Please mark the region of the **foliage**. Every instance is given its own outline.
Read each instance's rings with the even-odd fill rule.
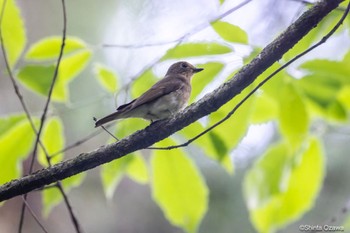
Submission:
[[[28,64],[20,68],[17,75],[19,81],[29,89],[35,93],[47,96],[51,85],[56,65],[53,59],[57,59],[60,50],[61,42],[60,44],[61,39],[58,37],[48,37],[50,38],[45,38],[33,44],[25,55],[25,58]],[[69,93],[68,84],[81,73],[88,63],[91,56],[91,52],[83,41],[77,38],[69,37],[66,41],[66,45],[64,51],[64,55],[59,67],[57,83],[54,87],[52,98],[54,101],[63,102],[67,102],[69,99]],[[43,64],[38,65],[38,61]]]
[[[13,68],[22,53],[24,48],[26,44],[27,39],[25,33],[25,29],[24,25],[23,20],[20,14],[20,11],[15,2],[16,1],[8,1],[2,20],[2,24],[1,25],[3,41],[5,41],[4,46],[7,52],[8,61],[10,66]],[[2,7],[5,0],[4,0],[0,1]]]
[[[140,151],[102,166],[101,171],[101,179],[106,196],[111,198],[123,176],[127,176],[139,183],[149,185],[155,202],[159,205],[169,222],[187,232],[196,232],[209,207],[209,191],[202,173],[192,158],[204,155],[220,164],[228,174],[234,175],[234,168],[230,155],[247,133],[250,125],[276,122],[279,140],[267,149],[247,172],[243,182],[244,196],[252,224],[260,232],[273,232],[296,220],[312,208],[322,186],[326,163],[322,139],[310,128],[316,118],[331,123],[341,124],[348,122],[350,105],[350,50],[341,61],[314,59],[305,61],[296,69],[302,73],[302,77],[294,77],[292,72],[282,71],[245,102],[230,119],[198,139],[189,148],[167,151],[150,151],[150,165]],[[11,68],[16,68],[16,79],[26,88],[44,99],[47,97],[57,63],[62,38],[58,36],[47,37],[27,46],[28,50],[24,51],[27,39],[23,20],[15,1],[9,0],[6,9],[2,25],[4,42]],[[221,76],[228,65],[224,58],[232,54],[237,44],[256,49],[249,42],[247,33],[242,29],[228,22],[216,21],[210,25],[220,39],[219,41],[193,42],[185,42],[166,51],[159,61],[171,61],[179,59],[206,58],[206,62],[197,66],[205,68],[205,72],[197,74],[193,81],[191,103],[204,94],[203,90],[212,88],[215,84],[216,78]],[[23,175],[21,163],[30,156],[36,136],[23,113],[0,118],[0,163],[2,167],[0,182],[2,184]],[[63,58],[59,66],[59,76],[53,92],[51,108],[57,102],[69,104],[69,84],[88,67],[95,54],[87,43],[79,38],[69,36],[66,41]],[[54,155],[49,159],[53,165],[64,160],[64,152],[57,153],[65,147],[64,127],[61,118],[55,116],[48,119],[44,127],[41,140],[46,150],[39,149],[38,162],[44,167],[49,166],[47,156]],[[188,140],[192,138],[227,115],[253,88],[249,87],[237,97],[209,116],[204,120],[193,124],[182,130],[175,136],[160,142],[159,145],[165,146]],[[107,93],[114,93],[119,90],[121,78],[112,69],[101,63],[94,63],[94,72],[97,80]],[[324,22],[287,54],[285,58],[291,58],[314,42],[334,23],[334,16]],[[149,67],[132,84],[129,98],[134,98],[140,95],[158,79],[153,69]],[[46,216],[63,199],[56,188],[43,190],[43,208]],[[122,138],[147,125],[143,121],[132,119],[118,123],[115,135]],[[77,186],[83,182],[85,175],[81,174],[62,181],[65,191]],[[255,85],[278,67],[275,63],[256,81]],[[35,126],[40,121],[34,118]],[[0,0],[1,6],[4,0]]]
[[[208,189],[205,184],[204,180],[198,169],[191,160],[183,151],[179,150],[177,151],[173,150],[165,154],[160,151],[156,151],[153,155],[151,160],[152,178],[152,192],[154,200],[160,206],[171,223],[184,229],[188,232],[196,232],[199,224],[201,220],[204,216],[208,207]],[[171,140],[167,139],[158,145],[164,146],[170,143],[175,143]]]
[[[315,138],[305,139],[303,151],[296,153],[291,153],[289,149],[289,145],[285,143],[281,143],[273,146],[255,163],[253,168],[247,173],[244,183],[244,193],[253,223],[259,232],[271,232],[297,218],[303,213],[312,207],[312,204],[319,191],[323,180],[324,172],[324,156],[322,150],[320,141]]]

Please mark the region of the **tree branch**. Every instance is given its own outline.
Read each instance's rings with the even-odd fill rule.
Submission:
[[[94,151],[87,153],[83,153],[72,159],[60,163],[48,168],[40,170],[33,174],[7,183],[0,187],[0,201],[6,200],[11,198],[31,191],[38,188],[69,177],[100,165],[122,157],[132,152],[148,147],[178,131],[199,119],[215,111],[238,94],[255,80],[260,74],[277,61],[323,19],[326,15],[337,7],[344,0],[323,0],[316,4],[302,15],[279,36],[271,43],[263,49],[261,53],[248,64],[243,67],[235,76],[215,90],[173,117],[173,118],[157,122],[125,138],[118,142],[104,146]]]
[[[335,32],[341,25],[344,21],[350,10],[350,1],[343,15],[338,22],[322,39],[312,46],[300,53],[277,69],[264,79],[238,103],[229,113],[220,120],[187,141],[185,143],[174,145],[163,147],[149,147],[146,149],[165,150],[170,150],[178,148],[187,146],[216,127],[218,126],[230,118],[236,111],[241,106],[261,87],[268,81],[277,74],[281,71],[300,58],[318,47],[327,41]]]

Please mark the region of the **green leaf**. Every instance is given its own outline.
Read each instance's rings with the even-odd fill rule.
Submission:
[[[229,174],[233,174],[233,165],[228,154],[228,153],[223,154],[222,152],[227,151],[227,147],[225,150],[218,149],[224,145],[217,145],[218,141],[222,142],[222,140],[219,135],[215,134],[216,139],[212,137],[207,133],[195,140],[193,143],[194,144],[204,151],[205,155],[214,160],[218,161]],[[180,131],[180,135],[181,134],[188,140],[196,136],[204,131],[205,129],[199,122],[195,122],[190,125],[191,126],[186,127]]]
[[[43,190],[43,196],[42,200],[44,209],[43,212],[44,216],[47,217],[53,208],[58,205],[62,200],[63,202],[63,196],[59,189],[55,187],[54,187]],[[86,175],[86,173],[81,173],[76,175],[75,175],[68,178],[62,181],[61,182],[62,185],[65,193],[68,194],[72,188],[77,187],[82,183]]]
[[[334,11],[331,13],[323,20],[313,29],[301,40],[290,50],[283,56],[286,61],[290,60],[296,56],[298,54],[299,54],[307,49],[313,44],[317,42],[329,32],[334,26],[338,21],[340,17],[338,13],[338,17],[337,15],[337,11]],[[339,30],[340,32],[343,30]]]
[[[53,65],[49,66],[31,65],[27,65],[29,66],[25,66],[20,69],[17,75],[18,79],[26,86],[30,89],[38,93],[45,95],[47,95],[49,91],[49,88],[51,84],[55,68]]]
[[[41,141],[44,145],[45,149],[49,156],[54,153],[63,149],[65,144],[64,139],[63,125],[60,119],[56,117],[51,117],[53,118],[48,119],[43,129],[42,134]],[[44,167],[48,167],[49,165],[45,153],[39,145],[38,162]],[[51,165],[55,164],[62,161],[63,155],[63,153],[60,153],[51,158]]]
[[[148,170],[145,162],[143,158],[139,152],[135,152],[127,156],[111,162],[102,166],[101,175],[102,182],[106,197],[111,199],[117,187],[124,175],[127,175],[131,178],[137,182],[144,184],[148,181]],[[119,138],[123,138],[137,130],[145,127],[146,122],[142,121],[139,119],[126,119],[117,123],[116,136]]]
[[[253,108],[255,100],[255,96],[253,95],[243,104],[236,111],[232,116],[220,125],[213,129],[212,131],[216,134],[221,138],[228,149],[228,152],[237,146],[238,144],[245,135],[249,127],[250,119],[253,112]],[[224,118],[239,102],[242,98],[236,98],[231,101],[227,103],[214,113],[210,114],[209,119],[209,125],[212,125]],[[246,96],[250,88],[248,88],[242,92],[241,96]]]
[[[215,148],[211,141],[210,137],[205,134],[204,135],[193,142],[195,144],[199,146],[200,146],[200,148],[204,150],[205,154],[209,157],[216,160],[219,160],[220,155],[217,155],[216,152]],[[186,139],[190,139],[196,136],[206,129],[204,127],[201,123],[197,121],[181,130],[180,132]]]
[[[273,147],[258,161],[254,165],[248,172],[244,180],[244,195],[249,211],[251,220],[258,232],[273,232],[284,227],[287,224],[295,220],[311,208],[314,202],[317,197],[323,182],[324,172],[324,157],[320,142],[315,137],[307,140],[307,146],[301,154],[297,155],[288,154],[289,149],[286,144],[280,144]]]
[[[325,80],[330,80],[327,82],[337,83],[338,83],[338,85],[346,84],[350,84],[350,81],[348,77],[350,76],[350,68],[347,62],[342,62],[326,60],[316,59],[315,60],[304,62],[300,67],[305,70],[306,70],[316,77],[323,78],[320,82],[326,82]]]
[[[141,119],[133,118],[129,118],[127,119],[123,119],[123,120],[118,122],[117,127],[115,131],[115,135],[120,139],[126,137],[130,135],[136,131],[144,128],[149,125],[149,122]]]
[[[301,87],[311,102],[312,109],[314,112],[332,120],[343,121],[347,119],[346,105],[346,101],[340,101],[339,97],[344,87],[350,84],[349,78],[350,74],[350,69],[348,65],[348,55],[345,55],[343,61],[316,60],[308,61],[301,65],[301,67],[311,73],[297,82]]]
[[[130,161],[126,170],[127,175],[132,179],[137,182],[142,184],[146,184],[147,183],[149,179],[149,175],[147,165],[145,160],[143,156],[138,154],[136,154],[131,157],[134,158]]]
[[[172,150],[164,152],[156,150],[152,157],[151,164],[153,177],[152,178],[152,195],[155,201],[163,211],[167,219],[173,224],[184,229],[186,232],[196,232],[200,223],[206,212],[208,207],[208,189],[203,178],[195,164],[180,150]],[[169,138],[165,143],[168,144],[174,144]]]
[[[232,49],[224,45],[216,43],[188,43],[186,44],[182,44],[173,48],[168,50],[161,60],[174,59],[202,56],[214,55],[223,54],[227,53],[232,52]]]
[[[315,115],[322,115],[320,116],[330,119],[328,120],[342,121],[346,120],[347,116],[346,107],[347,106],[346,85],[341,84],[338,80],[332,79],[328,77],[324,76],[309,75],[297,81],[296,83],[302,90],[307,97],[310,104],[311,109]]]
[[[347,112],[344,106],[337,100],[335,100],[328,106],[326,110],[327,116],[334,120],[339,121],[345,122],[348,120],[347,117]]]
[[[53,65],[49,66],[33,65],[28,65],[21,68],[18,73],[17,77],[21,83],[31,90],[38,94],[42,95],[47,96],[51,85],[55,68]],[[63,101],[67,100],[68,96],[68,91],[65,85],[59,80],[57,80],[54,89],[52,96],[52,100],[57,101]]]
[[[144,184],[148,182],[149,176],[147,166],[145,161],[142,156],[139,152],[136,152],[124,157],[103,165],[101,171],[101,179],[105,194],[108,199],[112,199],[114,193],[116,189],[124,175],[128,175],[130,178],[139,183]]]
[[[41,140],[45,147],[46,151],[50,154],[54,153],[60,150],[64,147],[63,125],[60,119],[56,117],[48,119],[43,129],[42,138]],[[63,200],[63,196],[57,187],[52,187],[43,191],[43,197],[44,215],[48,216],[53,207],[59,204]],[[77,175],[76,175],[62,181],[61,183],[66,194],[74,187],[79,186],[82,182],[86,174],[82,173]],[[44,166],[48,166],[48,164],[45,153],[42,149],[39,149],[38,159],[39,163]],[[62,153],[51,158],[51,164],[56,164],[62,160],[63,155]]]
[[[259,89],[259,91],[262,91],[264,95],[266,95],[271,98],[277,101],[280,97],[280,87],[284,85],[285,85],[286,80],[290,81],[291,80],[290,76],[287,75],[285,70],[282,70],[279,72]],[[254,81],[255,86],[256,85],[264,80],[272,73],[278,69],[282,67],[279,63],[275,63],[270,67],[257,78],[258,79]]]
[[[96,77],[99,82],[108,92],[113,93],[117,90],[118,86],[117,81],[117,77],[115,73],[110,69],[100,64],[95,64],[95,71]]]
[[[248,36],[246,32],[239,27],[235,25],[233,25],[227,22],[219,21],[217,21],[213,23],[212,22],[212,26],[215,31],[225,40],[233,43],[237,43],[248,44]]]
[[[91,56],[91,52],[88,50],[84,50],[77,52],[70,56],[66,57],[61,61],[58,74],[52,95],[52,100],[62,102],[67,101],[69,96],[69,92],[67,84],[82,71],[87,64]],[[20,69],[17,75],[18,79],[28,88],[36,93],[47,96],[52,82],[55,70],[55,66],[53,65],[46,66],[42,65],[27,65]]]
[[[335,100],[336,97],[338,92],[341,88],[341,84],[337,81],[328,77],[322,76],[311,75],[307,75],[301,79],[296,81],[297,86],[302,88],[303,92],[314,102],[322,107],[325,107]]]
[[[222,63],[214,62],[209,62],[209,63],[198,65],[198,67],[204,68],[205,72],[201,72],[195,75],[193,79],[192,80],[192,92],[190,100],[191,103],[215,77],[222,70],[224,66]]]
[[[134,153],[129,155],[113,161],[107,164],[102,165],[101,174],[102,183],[105,193],[105,194],[108,199],[112,199],[113,195],[125,172],[129,163],[130,163],[136,153]]]
[[[287,83],[280,88],[279,109],[279,127],[282,135],[286,138],[290,145],[292,150],[298,149],[303,142],[308,134],[309,126],[309,118],[308,113],[306,107],[302,98],[294,86],[290,83]]]
[[[228,151],[228,149],[224,142],[218,134],[213,131],[214,132],[208,132],[210,138],[215,149],[217,154],[221,157],[225,157],[227,155]],[[220,161],[223,158],[219,158]]]
[[[102,166],[101,172],[101,176],[102,182],[106,197],[109,199],[111,199],[117,187],[124,175],[127,175],[131,178],[137,182],[142,183],[146,183],[148,180],[148,171],[146,163],[140,153],[141,152],[135,152],[129,155],[111,162]],[[115,133],[118,138],[123,138],[129,135],[137,130],[145,127],[146,122],[139,119],[126,119],[117,123],[117,127]]]
[[[0,118],[0,128],[6,130],[1,131],[0,138],[0,163],[2,167],[1,169],[0,184],[2,184],[16,178],[20,177],[22,174],[22,167],[21,163],[30,153],[34,143],[35,135],[33,130],[30,124],[26,119],[24,115],[16,115],[4,118]],[[38,119],[33,119],[36,124]]]
[[[20,114],[22,115],[11,115],[10,117],[0,118],[0,137],[4,135],[19,123],[27,118],[25,117],[27,116]]]
[[[350,62],[350,50],[344,55],[343,60],[342,62],[346,64],[349,64]]]
[[[263,123],[274,119],[277,118],[278,112],[278,101],[277,101],[273,98],[272,98],[264,92],[256,95],[256,99],[255,106],[254,105],[251,121],[252,123],[257,124]]]
[[[61,62],[59,69],[59,80],[64,83],[66,83],[74,78],[85,68],[89,61],[91,57],[91,51],[89,50],[82,50],[80,51],[75,53],[67,57],[64,57]]]
[[[53,59],[57,59],[59,55],[61,48],[62,41],[62,37],[56,36],[52,36],[54,37],[47,37],[31,45],[31,46],[25,56],[25,58],[29,61],[41,61]],[[64,53],[65,55],[73,52],[78,50],[86,48],[86,46],[85,42],[78,38],[74,37],[67,37],[65,41]]]
[[[270,147],[266,153],[259,159],[247,173],[244,180],[244,192],[248,208],[252,210],[257,208],[265,202],[282,192],[285,188],[286,179],[289,178],[290,172],[290,168],[289,159],[291,156],[288,151],[289,151],[286,144],[281,143]]]
[[[132,97],[135,98],[139,97],[142,94],[147,90],[154,84],[156,83],[157,79],[157,78],[153,72],[152,69],[147,69],[149,70],[144,71],[134,82],[132,86],[131,93]]]
[[[18,7],[14,0],[7,0],[2,21],[1,27],[3,38],[4,46],[6,51],[9,64],[11,68],[13,67],[18,60],[26,44],[26,38],[25,29],[22,17],[21,17],[19,8]],[[0,6],[3,6],[4,0],[0,0]]]
[[[343,106],[349,110],[350,110],[350,84],[349,86],[345,86],[340,90],[338,94],[337,99]],[[1,132],[1,128],[0,130]]]

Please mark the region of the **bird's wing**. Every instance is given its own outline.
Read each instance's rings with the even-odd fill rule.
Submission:
[[[153,101],[159,98],[172,92],[182,88],[185,84],[187,81],[185,77],[179,75],[179,77],[171,77],[167,78],[167,77],[161,80],[154,85],[147,91],[134,101],[132,105],[132,109],[139,106]]]
[[[135,99],[130,102],[126,104],[121,105],[116,109],[120,111],[123,110],[124,110],[138,99]]]

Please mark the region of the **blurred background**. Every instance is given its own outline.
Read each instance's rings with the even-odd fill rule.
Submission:
[[[226,0],[221,6],[218,0],[106,0],[102,1],[86,0],[66,1],[68,20],[67,35],[81,37],[94,52],[93,62],[98,62],[109,65],[119,76],[122,83],[127,84],[130,79],[138,75],[141,70],[163,55],[167,49],[175,45],[178,39],[199,27],[204,29],[188,37],[185,41],[215,41],[217,35],[206,26],[211,20],[242,2],[235,0]],[[83,184],[68,194],[75,212],[85,232],[124,233],[152,233],[157,232],[180,233],[184,231],[171,225],[165,218],[158,206],[154,203],[148,186],[137,184],[127,178],[123,179],[117,189],[112,200],[107,200],[104,194],[99,175],[99,167],[87,172],[87,176]],[[237,149],[232,152],[232,160],[235,165],[235,174],[232,176],[226,173],[221,166],[204,156],[192,155],[200,167],[210,191],[209,209],[199,228],[200,233],[209,233],[254,232],[242,194],[242,180],[246,171],[267,146],[276,137],[274,122],[252,127]],[[300,224],[318,225],[340,214],[350,197],[350,187],[347,182],[350,177],[349,158],[350,126],[329,125],[321,121],[318,126],[322,132],[327,158],[327,171],[323,187],[314,207],[299,220],[279,232],[299,232],[298,228]],[[66,142],[74,142],[95,131],[92,116],[100,117],[112,111],[116,105],[123,103],[124,99],[113,96],[105,92],[98,84],[91,69],[87,69],[70,84],[70,105],[56,104],[50,110],[50,114],[59,115],[64,121]],[[225,18],[226,21],[239,26],[247,32],[249,37],[249,44],[262,47],[272,40],[307,8],[306,4],[291,0],[254,0]],[[18,0],[18,4],[24,17],[29,45],[47,36],[62,35],[62,12],[60,0]],[[0,233],[16,232],[20,214],[21,198],[14,198],[4,204],[0,209]],[[9,79],[1,71],[0,86],[0,115],[6,115],[23,111],[14,92]],[[65,205],[60,203],[47,218],[39,216],[46,228],[51,232],[74,232]],[[305,59],[315,56],[336,59],[342,58],[350,44],[348,38],[342,34],[337,34],[325,45],[308,55]],[[90,151],[104,145],[109,137],[103,132],[86,143],[67,152],[65,158],[73,157],[83,152]],[[21,87],[23,94],[31,112],[35,115],[40,116],[45,99]],[[243,57],[250,53],[250,49],[242,46],[227,61],[231,69],[236,69],[243,64]],[[29,214],[25,219],[24,232],[42,232]],[[34,210],[39,214],[42,207],[40,196],[36,194],[30,194],[28,200]],[[155,73],[161,77],[168,67],[169,63],[160,63],[155,66]],[[103,46],[107,44],[112,45],[127,45],[127,48]],[[3,58],[0,57],[0,70],[4,70]],[[148,44],[160,44],[157,46],[136,47]],[[196,59],[196,63],[205,62]]]

